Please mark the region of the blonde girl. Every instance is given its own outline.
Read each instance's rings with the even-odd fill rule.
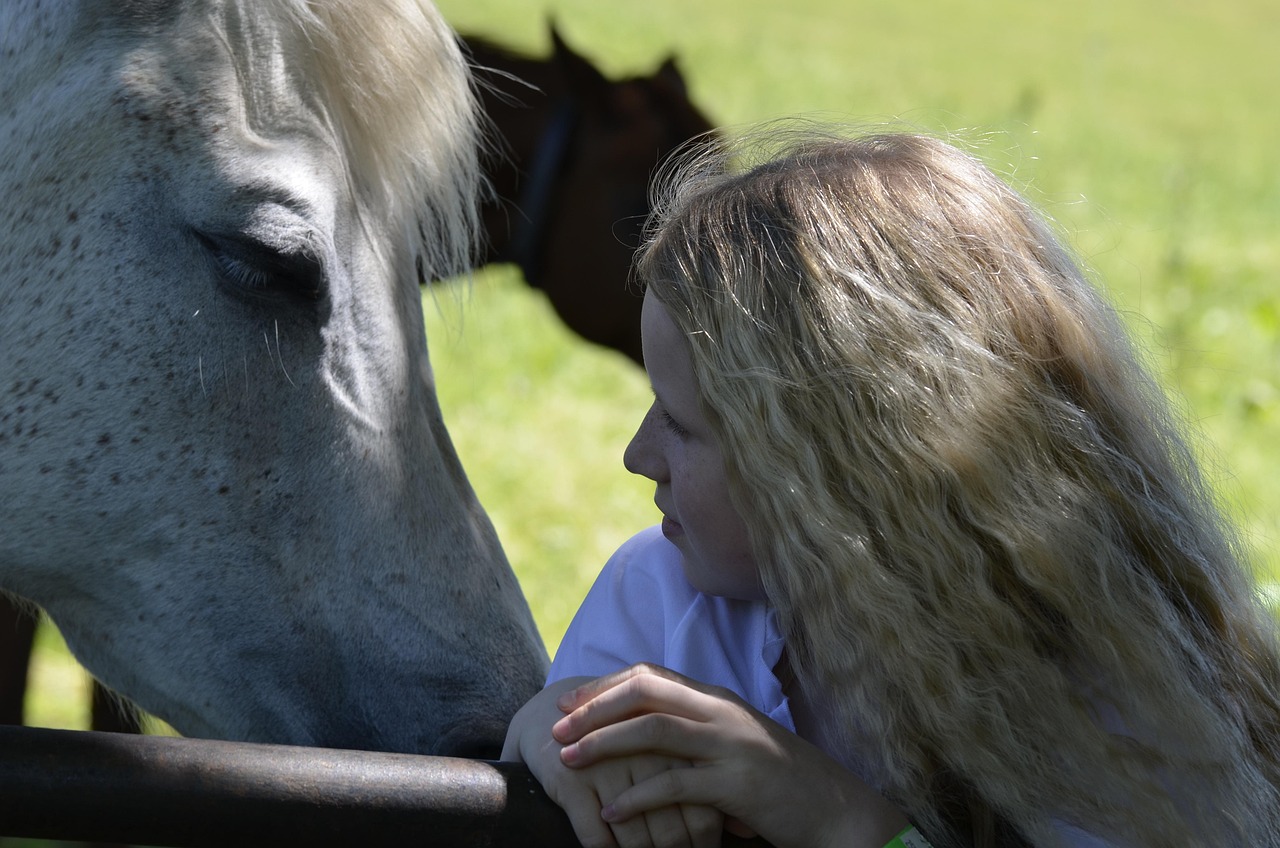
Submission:
[[[665,526],[625,545],[594,587],[557,658],[550,687],[522,710],[508,736],[508,754],[527,760],[589,844],[717,844],[723,821],[736,833],[758,833],[776,845],[879,847],[900,837],[943,846],[1251,846],[1280,844],[1277,686],[1280,667],[1274,630],[1166,399],[1137,357],[1122,325],[1039,214],[975,158],[944,142],[910,133],[850,139],[810,136],[759,165],[737,163],[728,153],[694,159],[668,178],[638,269],[646,288],[644,353],[657,398],[625,456],[629,468],[653,479]],[[753,661],[745,674],[698,656],[702,644],[735,645]],[[780,696],[758,687],[759,665],[770,663]]]

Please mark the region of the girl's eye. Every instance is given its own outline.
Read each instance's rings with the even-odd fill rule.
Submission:
[[[665,409],[662,413],[663,420],[668,429],[676,436],[682,438],[688,435],[688,431],[673,418]]]

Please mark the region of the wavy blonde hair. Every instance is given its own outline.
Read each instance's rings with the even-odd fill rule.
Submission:
[[[1273,629],[1162,391],[1138,360],[1119,319],[1030,205],[975,158],[938,139],[894,132],[853,139],[807,135],[754,168],[734,163],[732,150],[691,160],[665,177],[637,273],[688,336],[705,411],[716,430],[770,600],[776,605],[797,677],[809,695],[831,705],[831,727],[854,762],[939,845],[1058,844],[1064,822],[1134,846],[1276,845],[1280,661]]]

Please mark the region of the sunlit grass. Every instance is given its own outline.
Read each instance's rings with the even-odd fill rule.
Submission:
[[[90,677],[69,655],[65,643],[55,628],[47,625],[38,628],[28,681],[27,723],[35,726],[82,729],[88,727],[90,706]]]

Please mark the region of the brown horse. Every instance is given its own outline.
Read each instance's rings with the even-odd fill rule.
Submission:
[[[484,108],[500,139],[500,151],[485,167],[497,194],[483,209],[489,248],[483,262],[506,261],[517,263],[529,284],[544,291],[565,325],[586,339],[617,350],[641,364],[639,325],[640,296],[627,285],[631,261],[648,210],[648,184],[655,167],[679,147],[711,130],[711,123],[688,98],[685,83],[673,60],[667,59],[652,75],[613,81],[568,47],[553,27],[553,54],[548,60],[520,56],[481,39],[467,38]]]
[[[480,263],[514,262],[529,284],[543,290],[566,325],[589,341],[610,347],[641,363],[639,324],[640,297],[627,286],[631,258],[648,210],[647,184],[655,167],[680,146],[710,131],[711,123],[688,98],[684,80],[672,59],[665,60],[652,75],[612,81],[568,46],[552,28],[553,54],[549,59],[528,58],[476,37],[464,37],[480,84],[482,105],[498,141],[485,169],[496,193],[483,208],[487,250]],[[30,653],[37,619],[0,595],[0,724],[22,724]],[[93,686],[91,720],[95,730],[137,732],[139,725],[134,712],[95,682]]]

